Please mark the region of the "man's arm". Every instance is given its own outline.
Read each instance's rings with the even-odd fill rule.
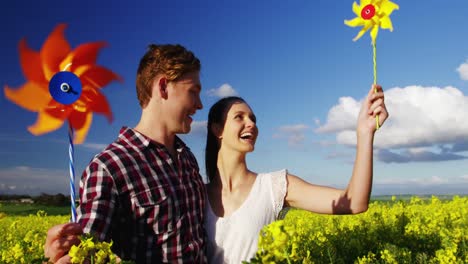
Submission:
[[[85,170],[80,181],[80,201],[78,209],[78,221],[83,229],[84,233],[90,233],[92,234],[102,241],[111,239],[110,228],[117,193],[114,180],[107,168],[100,160],[94,159]]]
[[[109,228],[113,212],[115,195],[116,191],[113,179],[107,169],[103,166],[101,162],[95,160],[88,165],[83,174],[80,183],[80,202],[77,210],[79,223],[69,223],[54,226],[48,230],[46,241],[44,247],[44,255],[53,263],[70,263],[70,259],[68,252],[72,246],[80,243],[79,235],[86,233],[91,233],[97,236],[101,240],[110,239]]]

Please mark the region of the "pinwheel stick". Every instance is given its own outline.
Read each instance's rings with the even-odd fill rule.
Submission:
[[[75,193],[75,180],[74,159],[74,155],[73,134],[73,129],[70,121],[68,122],[69,126],[68,128],[69,148],[69,160],[70,182],[70,189],[71,211],[71,221],[73,222],[77,222],[76,216]]]
[[[376,43],[374,42],[372,43],[373,49],[373,78],[374,76],[373,83],[376,84],[377,84],[377,60]],[[378,130],[380,126],[379,125],[379,115],[376,115],[376,129]],[[377,93],[377,88],[374,88],[374,93]]]

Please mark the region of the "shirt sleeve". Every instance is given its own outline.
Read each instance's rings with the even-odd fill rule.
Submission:
[[[96,236],[100,240],[110,240],[111,236],[109,231],[115,204],[115,197],[114,193],[116,193],[114,179],[104,165],[99,160],[95,159],[85,168],[80,183],[80,203],[77,211],[78,215],[78,221],[83,229],[84,233],[90,233]]]
[[[272,190],[273,194],[274,204],[274,209],[276,217],[277,218],[284,205],[284,200],[286,195],[287,189],[287,178],[286,180],[287,170],[285,169],[279,171],[271,173]]]

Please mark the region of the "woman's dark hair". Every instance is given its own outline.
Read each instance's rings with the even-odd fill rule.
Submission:
[[[207,141],[205,151],[205,165],[207,177],[210,182],[216,177],[217,172],[217,158],[220,147],[218,143],[218,139],[213,132],[211,128],[214,124],[220,125],[220,127],[224,127],[225,121],[226,121],[227,113],[233,104],[238,103],[247,103],[241,97],[231,96],[223,98],[218,101],[211,107],[208,115],[207,130]]]

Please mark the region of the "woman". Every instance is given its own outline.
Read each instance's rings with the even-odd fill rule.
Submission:
[[[209,181],[207,185],[207,201],[205,209],[205,227],[208,237],[208,263],[240,263],[255,256],[257,249],[258,237],[262,227],[276,220],[280,211],[285,205],[323,214],[355,214],[367,211],[372,186],[373,142],[376,125],[375,118],[378,114],[381,126],[388,116],[384,103],[384,96],[381,86],[373,86],[363,103],[358,117],[357,128],[357,151],[352,176],[346,189],[338,189],[310,184],[284,170],[266,173],[256,173],[248,169],[246,162],[246,155],[253,151],[258,134],[255,116],[248,104],[240,97],[228,97],[220,100],[210,108],[208,120],[208,132],[206,150],[206,170]],[[375,87],[378,92],[373,93]]]

